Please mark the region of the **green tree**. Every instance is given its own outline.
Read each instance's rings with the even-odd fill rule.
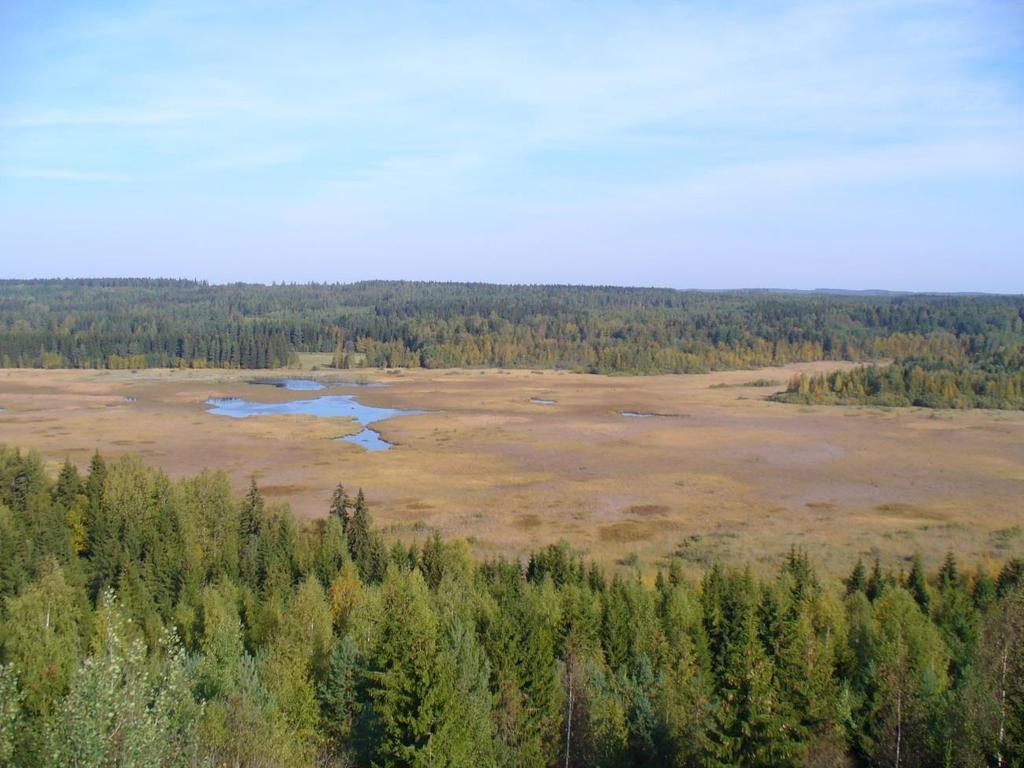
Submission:
[[[353,735],[355,723],[362,710],[359,694],[360,664],[358,645],[350,635],[346,635],[335,645],[327,675],[317,683],[316,691],[323,716],[324,729],[329,751],[336,758],[354,757]]]
[[[184,654],[173,638],[168,639],[159,676],[148,675],[145,645],[133,633],[110,592],[102,597],[98,620],[100,631],[95,650],[76,673],[68,693],[48,725],[46,733],[46,751],[52,764],[102,768],[111,765],[139,768],[154,766],[171,768],[192,766],[197,763],[198,747],[195,722],[201,708],[192,699]]]
[[[939,722],[938,710],[948,685],[949,652],[938,630],[923,614],[913,595],[899,587],[887,590],[878,600],[874,613],[876,648],[874,687],[866,733],[871,745],[868,749],[873,760],[896,766],[934,765],[942,761],[928,727]]]
[[[6,619],[3,624],[4,656],[23,682],[24,706],[27,714],[34,717],[46,717],[58,703],[78,665],[83,624],[81,601],[74,588],[66,582],[62,571],[55,561],[50,561],[39,579],[29,585],[21,595],[7,601]]]
[[[847,594],[852,594],[856,592],[865,592],[867,585],[867,573],[862,560],[858,559],[856,565],[845,583]]]
[[[929,610],[931,597],[924,572],[923,564],[919,555],[915,555],[912,560],[912,566],[907,578],[905,586],[911,594],[923,612],[927,614]]]
[[[338,483],[332,495],[332,499],[328,517],[336,518],[341,524],[343,532],[347,532],[348,525],[350,520],[349,509],[352,505],[351,501],[347,496],[342,483]]]
[[[13,665],[0,665],[0,766],[15,765],[14,759],[15,753],[18,748],[23,727],[22,708],[22,694],[18,686],[17,676]]]
[[[381,623],[377,639],[368,656],[364,679],[368,707],[364,738],[370,762],[381,766],[416,765],[476,766],[493,763],[490,724],[480,718],[486,698],[486,666],[462,627],[455,626],[443,631],[430,604],[429,593],[419,571],[403,572],[390,568],[382,586]]]

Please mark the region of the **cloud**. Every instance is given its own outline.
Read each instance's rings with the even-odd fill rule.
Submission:
[[[0,175],[8,178],[84,182],[122,182],[129,181],[131,177],[123,174],[105,172],[85,171],[67,168],[12,168],[8,169],[0,169]]]
[[[98,126],[149,126],[166,125],[185,121],[193,117],[187,113],[164,110],[103,108],[105,109],[63,110],[14,112],[9,116],[0,118],[0,128],[36,128]]]
[[[1007,187],[1024,182],[1024,15],[1017,4],[985,0],[796,0],[780,3],[625,2],[405,3],[341,4],[156,0],[141,7],[69,6],[32,24],[32,32],[0,31],[6,75],[0,85],[0,149],[6,178],[140,182],[82,190],[80,207],[120,225],[126,206],[161,239],[171,227],[198,227],[189,217],[231,211],[238,249],[252,248],[251,221],[315,252],[318,238],[344,245],[346,233],[369,233],[362,245],[397,254],[406,240],[378,235],[404,226],[425,250],[468,254],[497,233],[535,229],[534,239],[510,238],[539,252],[546,240],[569,248],[595,232],[617,232],[616,248],[634,235],[654,251],[670,253],[682,220],[710,250],[741,247],[721,223],[775,215],[781,221],[800,222],[802,206],[843,198],[853,210],[883,214],[877,199],[904,213],[906,239],[931,237],[936,188],[965,216],[991,210],[992,236],[1019,240],[1021,226],[1003,214]],[[788,233],[795,252],[828,251],[828,223],[843,227],[842,210],[817,207],[818,226]],[[85,165],[118,169],[124,175],[72,170]],[[17,181],[4,185],[20,210]]]

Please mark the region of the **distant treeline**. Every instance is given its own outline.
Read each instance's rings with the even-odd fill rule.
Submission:
[[[913,360],[893,363],[887,366],[866,366],[850,370],[810,376],[798,374],[784,391],[774,398],[784,402],[812,404],[862,404],[888,406],[916,406],[934,408],[962,408],[1024,409],[1024,352],[1018,349],[1013,352],[986,356],[970,363],[941,360]]]
[[[1021,345],[1024,296],[888,295],[751,291],[705,292],[667,289],[395,282],[292,285],[213,285],[192,281],[115,279],[91,280],[0,281],[0,362],[3,366],[97,368],[184,367],[272,368],[293,363],[300,352],[331,353],[336,366],[459,367],[557,367],[596,372],[691,372],[781,364],[797,361],[928,358],[961,361]]]
[[[69,463],[54,481],[37,455],[1,449],[0,462],[0,765],[150,768],[407,766],[522,767],[739,766],[1006,766],[1024,766],[1024,562],[1012,559],[995,572],[963,569],[952,554],[930,576],[915,557],[898,573],[859,562],[845,581],[818,578],[806,554],[793,551],[772,578],[713,566],[698,583],[685,578],[673,559],[650,586],[631,575],[610,577],[562,544],[537,551],[526,564],[505,560],[475,563],[464,544],[437,538],[387,545],[372,524],[362,492],[351,499],[339,485],[326,520],[300,524],[285,507],[267,505],[255,483],[243,498],[234,497],[225,474],[209,472],[177,482],[129,457],[108,464],[97,454],[84,477]]]

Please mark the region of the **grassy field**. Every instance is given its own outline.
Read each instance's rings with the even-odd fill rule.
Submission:
[[[845,572],[857,557],[877,554],[894,566],[902,556],[919,551],[933,567],[950,547],[970,566],[1024,554],[1024,413],[784,405],[765,400],[796,372],[834,369],[837,363],[683,376],[609,377],[550,371],[321,371],[310,375],[329,380],[359,376],[388,383],[382,388],[330,390],[357,393],[364,404],[433,410],[374,425],[396,448],[375,454],[333,438],[360,429],[350,421],[276,415],[237,420],[207,415],[205,401],[211,396],[238,396],[253,400],[301,399],[323,393],[289,392],[248,382],[266,373],[211,371],[142,371],[136,372],[0,370],[0,443],[36,449],[55,464],[69,457],[83,468],[96,448],[110,457],[133,452],[176,477],[207,467],[225,469],[240,490],[254,474],[269,500],[287,502],[303,516],[325,515],[334,484],[366,488],[376,522],[404,538],[422,538],[435,528],[447,536],[465,537],[480,556],[517,555],[562,538],[609,566],[641,567],[648,573],[674,556],[694,571],[715,559],[772,564],[793,545],[807,548],[824,572]],[[660,414],[642,419],[621,416],[624,411]],[[531,404],[531,398],[556,401],[551,405]]]

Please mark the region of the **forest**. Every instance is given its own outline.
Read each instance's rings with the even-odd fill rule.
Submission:
[[[903,294],[761,291],[684,291],[671,289],[370,281],[350,284],[213,285],[195,281],[143,279],[0,280],[0,367],[119,368],[172,367],[272,368],[293,364],[301,352],[330,353],[336,367],[545,367],[604,373],[689,373],[817,360],[937,359],[963,363],[1004,350],[1019,350],[1024,336],[1024,296]]]
[[[108,462],[97,453],[85,472],[67,462],[54,478],[37,454],[3,447],[0,466],[0,764],[22,766],[536,766],[1024,766],[1024,561],[960,563],[952,552],[941,563],[924,563],[912,553],[899,563],[857,562],[843,581],[819,578],[809,554],[795,549],[772,570],[713,566],[690,575],[673,559],[655,573],[605,572],[563,543],[536,552],[526,560],[473,561],[464,542],[443,540],[426,530],[415,541],[392,541],[373,525],[366,497],[338,485],[325,519],[301,523],[285,505],[266,503],[255,481],[241,498],[233,494],[225,474],[213,471],[176,481],[130,456]]]
[[[785,391],[774,397],[781,402],[812,404],[860,404],[886,406],[913,406],[933,408],[959,408],[1024,409],[1024,352],[1018,348],[1011,353],[1005,352],[979,357],[970,363],[944,360],[915,359],[895,362],[885,366],[874,365],[810,376],[800,375],[793,378]]]

